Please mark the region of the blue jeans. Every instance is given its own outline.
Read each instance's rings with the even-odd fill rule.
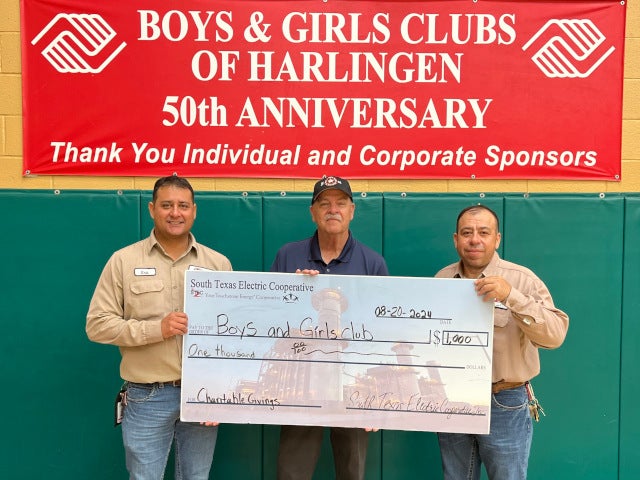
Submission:
[[[488,435],[445,433],[438,433],[444,477],[445,480],[479,480],[481,472],[481,464],[484,464],[490,480],[526,480],[527,474],[528,462],[533,432],[533,428],[528,407],[528,400],[525,387],[520,387],[502,391],[492,396],[490,431]]]
[[[175,439],[175,480],[208,480],[216,442],[218,428],[205,426],[195,423],[187,423],[179,421],[180,411],[180,388],[165,384],[146,384],[128,383],[127,404],[124,409],[122,425],[123,442],[125,448],[126,464],[131,480],[157,480],[163,478],[171,446]]]

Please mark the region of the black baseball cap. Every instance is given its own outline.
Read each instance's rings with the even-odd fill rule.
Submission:
[[[324,191],[333,189],[341,191],[348,195],[351,200],[353,201],[352,193],[350,185],[348,181],[339,177],[325,175],[322,179],[315,183],[312,200],[312,204],[316,201],[318,196]]]

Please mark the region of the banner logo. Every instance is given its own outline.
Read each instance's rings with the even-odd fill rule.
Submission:
[[[524,52],[534,44],[541,45],[531,58],[541,71],[549,78],[585,78],[591,75],[616,48],[612,46],[608,48],[604,44],[606,38],[590,19],[558,20],[554,19],[549,21],[522,47]]]
[[[120,52],[126,45],[125,41],[115,47],[107,48],[116,35],[115,31],[111,27],[100,15],[94,14],[57,14],[42,31],[30,42],[33,46],[46,36],[56,36],[47,43],[41,53],[59,73],[100,73]]]

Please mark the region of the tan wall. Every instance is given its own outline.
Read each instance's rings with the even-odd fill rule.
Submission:
[[[640,191],[640,6],[638,0],[628,1],[625,40],[624,92],[622,135],[622,182],[592,181],[493,180],[359,180],[351,183],[356,191],[471,192],[627,192]],[[42,176],[26,178],[22,176],[22,116],[19,0],[2,0],[0,7],[0,188],[21,189],[150,189],[155,179],[146,177],[116,177]],[[244,191],[308,191],[313,181],[288,179],[208,179],[194,179],[192,183],[197,190]]]

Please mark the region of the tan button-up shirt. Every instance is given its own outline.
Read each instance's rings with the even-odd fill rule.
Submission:
[[[172,311],[182,312],[184,308],[184,282],[185,272],[191,266],[203,267],[212,270],[232,270],[230,262],[224,255],[196,242],[191,234],[188,250],[176,262],[165,253],[152,232],[150,237],[115,252],[104,267],[90,304],[87,316],[86,331],[89,338],[96,342],[120,346],[121,357],[120,374],[124,380],[140,383],[147,383],[177,380],[181,378],[182,336],[175,336],[164,340],[161,331],[161,320]]]
[[[494,309],[493,382],[503,381],[510,382],[524,382],[536,376],[540,371],[540,365],[538,348],[554,349],[563,343],[568,329],[569,321],[567,314],[555,307],[551,295],[544,283],[528,268],[503,260],[495,253],[491,261],[487,266],[481,276],[502,276],[512,287],[510,294],[503,304],[497,301]],[[439,278],[462,278],[461,263],[457,262],[442,269],[435,275]]]

